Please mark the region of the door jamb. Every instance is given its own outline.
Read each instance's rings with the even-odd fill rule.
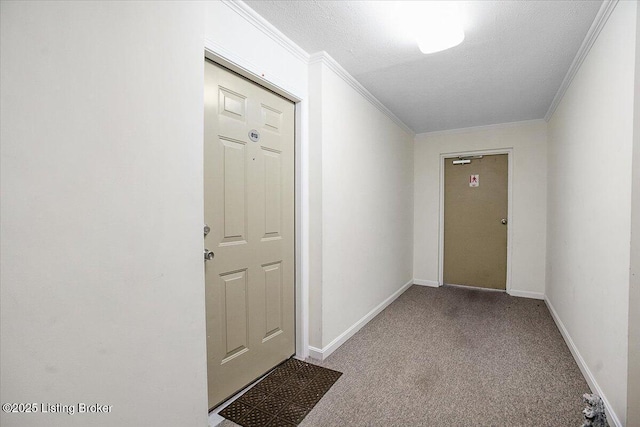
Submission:
[[[308,228],[309,207],[308,202],[308,156],[307,143],[308,139],[306,122],[308,114],[308,100],[287,90],[228,58],[211,47],[205,45],[204,52],[204,60],[209,60],[230,70],[294,103],[294,204],[295,208],[294,219],[294,247],[295,258],[294,262],[295,292],[295,357],[304,360],[309,356],[309,303],[308,299],[309,291],[308,265],[309,261]]]
[[[508,199],[507,208],[507,239],[506,282],[506,293],[511,294],[512,257],[513,237],[513,228],[512,224],[513,216],[513,148],[500,149],[468,151],[441,153],[440,158],[439,197],[439,222],[438,226],[439,232],[438,261],[438,286],[444,286],[443,276],[444,262],[444,174],[445,160],[460,156],[493,155],[506,154],[508,163],[508,184],[507,195]]]

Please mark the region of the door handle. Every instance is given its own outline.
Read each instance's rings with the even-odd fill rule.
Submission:
[[[501,221],[501,224],[506,225],[507,223],[507,219],[503,218]]]
[[[213,260],[215,256],[214,252],[211,251],[205,248],[204,251],[204,260],[207,261]]]

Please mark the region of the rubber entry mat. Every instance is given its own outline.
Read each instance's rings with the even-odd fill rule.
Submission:
[[[244,427],[282,427],[297,426],[338,379],[343,373],[311,364],[295,359],[289,359],[275,369],[262,380],[218,414]]]

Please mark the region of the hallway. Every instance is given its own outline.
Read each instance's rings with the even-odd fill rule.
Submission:
[[[219,363],[236,361],[279,336],[285,317],[291,331],[286,354],[239,382],[234,392],[290,356],[314,359],[345,374],[304,421],[304,425],[581,425],[582,394],[589,390],[601,397],[611,427],[640,427],[640,193],[640,2],[619,0],[458,2],[469,19],[463,43],[444,51],[425,54],[416,38],[406,37],[376,6],[406,2],[281,0],[133,1],[1,1],[0,11],[0,396],[3,404],[58,404],[77,408],[75,417],[57,412],[1,411],[0,425],[16,427],[207,426],[210,393],[209,347],[220,353]],[[507,226],[505,292],[485,294],[442,286],[445,281],[445,160],[462,161],[464,189],[481,194],[491,181],[467,159],[507,154],[507,210],[492,218],[494,226]],[[284,110],[220,84],[205,98],[205,62],[210,61],[293,103],[293,169],[284,166],[284,153],[267,143],[284,129]],[[228,266],[222,253],[264,242],[275,247],[286,222],[277,207],[293,219],[288,268],[288,301],[284,301],[278,256]],[[237,171],[224,185],[230,227],[208,223],[205,148],[225,152],[223,171]],[[206,138],[205,114],[215,103],[221,119],[235,124],[233,136]],[[294,182],[291,204],[271,185],[285,180]],[[109,414],[79,413],[80,403],[113,407]],[[234,337],[221,345],[207,346],[212,331]],[[230,298],[207,305],[206,296],[224,291]],[[484,243],[464,260],[478,260],[488,248]],[[270,176],[252,151],[269,158]],[[273,200],[269,217],[257,208]],[[423,12],[405,16],[422,25]],[[260,280],[254,299],[250,278]],[[257,306],[253,319],[242,315]]]
[[[343,372],[342,376],[303,421],[301,426],[404,426],[408,425],[457,426],[461,425],[500,426],[536,425],[541,426],[578,426],[582,420],[582,393],[589,393],[589,388],[564,341],[543,301],[512,297],[504,293],[453,287],[432,288],[414,285],[320,365]],[[234,426],[230,421],[224,421],[220,427]]]

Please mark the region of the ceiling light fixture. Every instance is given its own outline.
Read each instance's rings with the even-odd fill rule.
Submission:
[[[463,41],[465,36],[463,28],[461,15],[456,1],[410,1],[404,2],[406,9],[406,19],[411,28],[415,38],[422,53],[427,54],[438,52],[457,46]]]

